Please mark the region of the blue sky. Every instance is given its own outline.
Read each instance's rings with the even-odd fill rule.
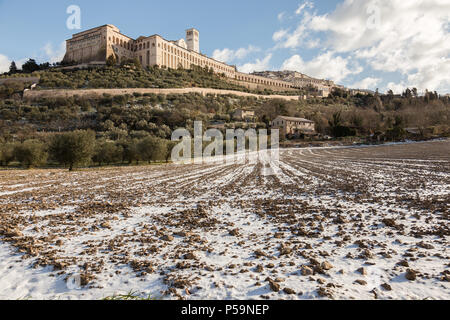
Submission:
[[[422,90],[426,88],[445,93],[450,91],[450,37],[450,2],[446,0],[410,0],[406,1],[396,0],[318,0],[314,1],[292,0],[238,0],[218,1],[214,0],[172,1],[132,0],[126,1],[44,0],[38,1],[0,0],[0,71],[4,71],[12,59],[20,63],[31,56],[39,61],[57,61],[64,53],[63,41],[79,30],[69,30],[66,26],[67,6],[78,5],[81,10],[81,30],[108,23],[116,25],[125,34],[135,38],[141,35],[159,34],[168,39],[175,40],[184,37],[184,30],[189,27],[195,27],[200,30],[200,45],[203,53],[237,66],[243,72],[286,69],[299,71],[312,76],[329,79],[351,87],[386,90],[390,88],[399,91],[408,86],[415,86]]]

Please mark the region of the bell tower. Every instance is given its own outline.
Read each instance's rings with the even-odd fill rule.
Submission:
[[[198,53],[200,53],[199,36],[199,32],[197,29],[193,28],[186,30],[186,38],[187,48]]]

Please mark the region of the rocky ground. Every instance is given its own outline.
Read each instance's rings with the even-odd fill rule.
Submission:
[[[431,142],[372,147],[281,150],[280,169],[272,168],[276,175],[266,175],[271,164],[217,164],[113,168],[72,172],[58,170],[0,171],[0,299],[96,299],[130,291],[160,299],[450,299],[449,218],[450,188],[450,141]]]

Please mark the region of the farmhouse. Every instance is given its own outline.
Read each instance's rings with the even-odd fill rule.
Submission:
[[[285,137],[297,137],[307,135],[311,135],[315,134],[315,122],[302,118],[290,117],[280,116],[271,122],[272,129],[280,129],[280,136]]]

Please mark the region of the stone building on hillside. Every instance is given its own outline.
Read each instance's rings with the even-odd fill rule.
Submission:
[[[252,73],[252,75],[264,77],[269,78],[275,80],[279,80],[291,83],[294,87],[299,88],[304,88],[310,86],[317,89],[320,97],[328,97],[332,90],[336,85],[333,81],[329,80],[317,79],[301,73],[294,71],[263,71],[261,72],[256,72]]]
[[[175,69],[180,68],[189,68],[193,65],[211,68],[217,73],[224,74],[229,77],[234,77],[237,68],[207,57],[200,53],[199,40],[199,31],[193,28],[186,30],[186,40],[182,39],[177,41],[169,41],[158,35],[144,36],[134,39],[122,34],[118,28],[112,25],[106,25],[79,33],[73,35],[72,39],[67,40],[66,53],[64,60],[68,62],[85,63],[95,63],[100,64],[105,63],[109,56],[114,55],[119,64],[122,60],[134,59],[138,59],[143,67],[155,66],[166,67]]]
[[[239,109],[235,111],[233,115],[233,119],[238,120],[242,120],[251,121],[255,119],[255,111],[251,110],[249,110]]]
[[[206,67],[213,70],[217,74],[223,75],[234,82],[252,89],[262,90],[271,89],[280,91],[287,90],[292,90],[296,87],[291,83],[285,81],[267,78],[238,72],[235,66],[231,66],[202,54],[200,50],[200,35],[198,30],[194,28],[186,30],[186,39],[181,39],[177,41],[169,41],[158,35],[144,36],[134,39],[122,34],[118,28],[113,25],[108,24],[75,34],[66,43],[66,53],[63,61],[79,64],[96,65],[105,64],[108,57],[114,56],[119,63],[129,59],[137,59],[143,67],[156,66],[175,69],[181,68],[189,70],[193,66]]]
[[[316,134],[315,127],[315,122],[302,118],[290,117],[280,116],[271,122],[271,129],[280,129],[280,137],[293,137],[310,136]]]

